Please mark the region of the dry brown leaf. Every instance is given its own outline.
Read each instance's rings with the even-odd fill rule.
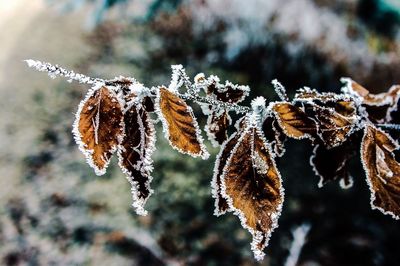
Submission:
[[[397,143],[387,134],[383,131],[371,125],[367,125],[365,129],[361,150],[361,157],[364,169],[366,172],[367,180],[371,193],[371,205],[373,209],[377,209],[386,214],[390,215],[396,219],[400,219],[400,165],[396,160],[393,151],[399,147]]]
[[[329,148],[337,146],[346,141],[349,136],[353,133],[356,128],[358,120],[356,116],[350,116],[350,117],[342,115],[331,108],[322,107],[317,105],[311,105],[309,106],[312,110],[312,115],[315,121],[317,122],[318,134],[320,138],[323,142],[325,146]]]
[[[100,86],[92,89],[81,103],[77,112],[73,131],[75,140],[86,157],[89,164],[95,171],[98,176],[104,174],[111,158],[124,134],[124,126],[122,109],[115,92],[104,86]]]
[[[310,159],[310,163],[314,171],[320,178],[318,185],[319,187],[323,187],[327,183],[334,180],[339,180],[342,188],[348,188],[352,186],[352,179],[348,171],[349,165],[349,161],[355,154],[353,145],[347,141],[339,146],[328,149],[324,145],[318,144],[314,147],[313,154]]]
[[[308,88],[306,89],[302,89],[297,92],[294,98],[293,102],[296,104],[301,104],[302,106],[306,106],[311,104],[318,105],[322,107],[328,107],[334,109],[338,113],[344,116],[352,116],[356,114],[356,106],[353,98],[347,95],[339,94],[328,92],[321,93],[315,90],[312,90]]]
[[[390,113],[394,110],[392,109],[397,109],[397,104],[399,100],[400,96],[400,86],[396,85],[392,86],[387,92],[376,94],[371,93],[365,88],[353,80],[349,79],[343,79],[344,82],[347,83],[347,88],[349,92],[358,96],[362,98],[362,104],[366,111],[370,120],[375,123],[382,123],[390,121]]]
[[[212,194],[215,199],[215,207],[214,214],[219,216],[225,213],[229,208],[227,201],[221,194],[221,175],[223,174],[223,170],[231,153],[237,142],[240,136],[236,131],[221,147],[221,149],[217,157],[214,169],[214,173],[213,178],[211,184],[212,190]]]
[[[272,150],[276,156],[280,157],[283,156],[284,152],[285,152],[284,143],[286,140],[286,136],[280,127],[277,121],[274,117],[270,116],[268,116],[264,121],[262,127],[263,133],[266,139],[271,146]]]
[[[323,144],[329,148],[337,146],[344,142],[357,128],[357,122],[359,119],[357,112],[356,104],[353,98],[347,95],[343,95],[332,93],[320,93],[315,90],[307,89],[299,90],[293,101],[297,105],[301,105],[308,117],[316,122],[318,137]]]
[[[215,95],[215,98],[220,101],[231,103],[238,103],[244,100],[244,98],[248,95],[249,91],[249,87],[247,86],[238,85],[227,82],[224,84],[220,84],[218,79],[216,77],[212,76],[209,79],[209,84],[206,89],[207,96],[208,95]]]
[[[367,105],[371,105],[380,106],[385,105],[387,104],[392,105],[397,102],[399,96],[400,90],[400,86],[393,86],[386,92],[381,93],[377,94],[370,93],[369,90],[368,90],[353,80],[349,81],[351,85],[350,87],[354,93],[358,95],[363,98],[363,103]]]
[[[283,190],[280,175],[265,140],[262,135],[261,131],[254,127],[249,126],[240,133],[240,137],[232,151],[224,168],[221,180],[222,195],[227,199],[230,209],[240,218],[242,226],[250,231],[253,237],[251,247],[257,260],[263,259],[264,254],[263,250],[268,243],[269,238],[272,232],[277,225],[277,220],[280,214],[283,202]]]
[[[203,113],[208,116],[207,123],[205,130],[207,132],[207,136],[214,147],[219,147],[228,137],[228,133],[227,135],[228,128],[231,124],[231,120],[228,111],[219,106],[203,105]],[[207,87],[205,87],[205,91],[208,97],[224,102],[236,104],[244,100],[244,99],[248,94],[250,90],[248,86],[235,85],[227,81],[225,84],[220,84],[218,78],[214,76],[210,76],[207,81]]]
[[[203,144],[203,140],[196,119],[193,114],[191,107],[187,105],[184,101],[175,94],[164,87],[160,87],[156,101],[156,108],[163,125],[164,132],[172,147],[176,149],[182,153],[191,155],[194,157],[201,157],[206,160],[209,156],[209,154]]]
[[[154,191],[150,188],[150,183],[152,179],[151,174],[152,169],[153,169],[151,156],[155,148],[155,131],[153,123],[149,117],[148,113],[141,107],[137,105],[133,105],[124,113],[125,131],[125,135],[120,146],[118,151],[119,165],[122,170],[127,176],[128,181],[131,183],[131,188],[133,200],[132,206],[135,208],[137,214],[146,215],[148,211],[144,210],[144,206],[147,200]]]
[[[208,116],[207,123],[205,129],[206,132],[209,139],[215,148],[216,147],[220,145],[226,141],[228,137],[227,131],[231,121],[227,111],[226,110],[221,112],[215,111],[214,111]]]
[[[152,98],[148,96],[147,96],[143,98],[143,106],[146,112],[154,112],[155,110],[154,102]]]
[[[317,130],[317,126],[315,122],[307,116],[305,112],[300,108],[289,103],[282,102],[274,104],[272,108],[279,124],[283,131],[286,135],[292,138],[299,139],[308,138],[312,139],[316,136]]]

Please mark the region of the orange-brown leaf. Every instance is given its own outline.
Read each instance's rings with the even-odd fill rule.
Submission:
[[[107,87],[104,86],[92,89],[81,103],[78,110],[74,124],[74,137],[80,149],[86,157],[89,164],[95,171],[99,175],[104,174],[109,163],[111,156],[115,151],[124,133],[123,113],[119,102],[115,92]]]
[[[347,84],[347,89],[352,93],[362,98],[362,104],[366,111],[370,120],[375,123],[380,123],[389,122],[390,118],[390,113],[394,110],[392,109],[397,109],[397,104],[399,100],[400,96],[400,85],[394,85],[386,92],[375,94],[371,93],[365,88],[353,80],[349,79],[344,80]]]
[[[189,154],[195,157],[201,156],[205,160],[209,155],[205,147],[202,142],[202,138],[200,132],[197,122],[193,114],[191,107],[187,105],[184,101],[172,92],[162,86],[159,90],[159,93],[156,104],[160,118],[163,123],[164,132],[166,132],[167,137],[172,147],[185,154]]]
[[[378,209],[385,214],[391,215],[394,219],[400,219],[400,165],[396,160],[393,151],[398,148],[397,143],[384,132],[368,124],[365,129],[364,137],[362,142],[361,157],[365,171],[366,171],[367,179],[371,193],[371,204],[373,209]]]
[[[260,132],[257,128],[250,126],[240,133],[240,137],[231,154],[224,168],[224,172],[221,181],[222,194],[227,200],[230,208],[240,219],[243,227],[249,230],[253,236],[252,249],[255,255],[256,259],[262,259],[264,255],[263,250],[268,243],[269,238],[273,230],[277,225],[277,220],[281,211],[283,200],[283,192],[280,175],[275,165],[273,158],[265,141]]]
[[[399,96],[400,90],[400,86],[393,86],[386,92],[381,93],[377,94],[370,93],[369,90],[368,90],[356,82],[352,80],[350,80],[350,86],[353,92],[363,98],[363,104],[370,105],[380,106],[388,104],[390,106],[397,102],[397,100]]]
[[[356,116],[345,116],[337,112],[332,108],[323,107],[316,105],[311,105],[310,108],[313,109],[313,119],[317,122],[318,134],[321,139],[328,148],[337,146],[346,141],[348,137],[352,134],[356,126],[357,120]]]
[[[128,181],[131,183],[132,188],[133,206],[138,214],[146,215],[147,211],[144,210],[144,206],[153,191],[150,187],[150,183],[152,179],[151,174],[152,169],[153,169],[151,156],[154,150],[155,136],[155,131],[154,126],[147,112],[142,108],[137,106],[133,106],[124,113],[125,131],[125,135],[118,150],[119,164],[122,170],[127,176]]]
[[[273,105],[273,110],[280,126],[286,135],[292,138],[298,139],[307,138],[307,137],[312,139],[316,134],[317,128],[315,122],[306,115],[303,110],[298,107],[291,104],[282,102],[283,103],[277,103]]]

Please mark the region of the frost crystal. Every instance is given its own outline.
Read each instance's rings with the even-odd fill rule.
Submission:
[[[308,223],[304,223],[292,231],[293,239],[289,252],[289,256],[288,256],[284,265],[285,266],[294,266],[298,265],[298,261],[301,251],[303,247],[306,242],[306,238],[309,231],[311,227]]]
[[[183,81],[181,78],[181,71],[183,70],[183,66],[181,65],[171,65],[172,71],[171,81],[170,84],[168,88],[171,92],[177,92],[179,88],[183,85]]]
[[[56,76],[60,76],[65,77],[70,81],[74,80],[80,83],[89,84],[104,83],[104,80],[98,79],[94,79],[86,76],[82,74],[76,73],[73,71],[69,71],[57,65],[53,65],[49,63],[39,61],[30,59],[24,61],[28,64],[28,66],[36,69],[41,72],[47,72],[50,77],[54,79]]]
[[[277,94],[282,101],[289,101],[289,99],[286,93],[286,91],[283,85],[276,79],[275,78],[272,82],[273,85]]]

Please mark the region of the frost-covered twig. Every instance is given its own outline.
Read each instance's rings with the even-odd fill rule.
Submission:
[[[275,78],[272,82],[273,85],[277,94],[283,102],[284,101],[289,101],[289,99],[286,93],[286,91],[282,84],[276,79]]]
[[[182,99],[195,101],[196,102],[219,106],[231,111],[234,111],[238,113],[246,113],[250,111],[250,108],[245,106],[241,106],[237,104],[228,103],[207,97],[198,96],[198,89],[191,83],[182,66],[183,65],[176,65],[172,67],[173,71],[172,82],[171,81],[170,89],[176,90],[177,93]],[[29,59],[24,61],[28,64],[28,66],[36,69],[41,72],[47,72],[50,77],[54,79],[57,76],[66,77],[69,82],[76,81],[80,83],[92,85],[100,83],[111,86],[119,85],[118,79],[108,80],[97,78],[93,78],[64,68],[47,62],[43,62],[36,60]],[[187,92],[183,94],[179,93],[177,90],[183,83],[187,89]],[[151,90],[155,96],[157,87]]]
[[[288,256],[284,265],[287,266],[296,266],[302,249],[306,241],[306,238],[309,231],[311,227],[309,223],[305,223],[297,227],[292,231],[293,239],[289,252],[289,256]]]
[[[251,108],[249,107],[236,104],[228,103],[216,100],[209,97],[203,97],[198,95],[194,95],[186,93],[187,94],[179,94],[181,98],[187,100],[191,100],[197,102],[209,104],[214,106],[218,106],[222,108],[227,110],[234,111],[239,114],[242,113],[242,114],[247,113],[251,111]]]
[[[400,124],[377,124],[378,128],[379,127],[395,130],[399,130],[400,132]]]
[[[74,81],[78,81],[79,83],[88,84],[92,85],[98,83],[105,83],[105,81],[101,79],[97,78],[93,78],[86,76],[82,74],[76,73],[73,71],[67,70],[57,65],[53,65],[47,62],[42,62],[37,60],[27,59],[29,60],[25,60],[29,67],[35,68],[39,71],[43,72],[47,72],[50,77],[54,79],[57,76],[66,77],[70,83],[74,80]]]

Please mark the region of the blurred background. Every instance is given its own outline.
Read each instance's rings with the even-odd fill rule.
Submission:
[[[217,218],[213,215],[214,202],[211,196],[210,184],[215,156],[218,151],[206,142],[212,156],[206,162],[182,155],[171,149],[161,134],[158,134],[153,185],[155,192],[148,202],[149,215],[145,217],[136,216],[131,208],[130,186],[117,166],[115,158],[104,176],[97,177],[85,162],[72,138],[71,127],[77,107],[89,87],[59,79],[51,80],[46,75],[27,68],[22,60],[29,58],[52,62],[88,75],[106,79],[121,75],[134,77],[148,86],[169,84],[171,64],[183,64],[191,76],[199,72],[218,75],[222,80],[251,85],[251,98],[262,95],[269,100],[277,99],[269,81],[278,78],[292,96],[299,87],[308,86],[323,91],[340,92],[339,77],[349,76],[374,92],[381,92],[400,82],[400,0],[186,0],[6,0],[0,2],[0,170],[0,265],[297,265],[307,266],[330,265],[399,265],[400,257],[398,241],[400,237],[399,222],[370,208],[369,192],[358,156],[352,165],[353,187],[343,191],[335,181],[318,189],[318,180],[308,163],[312,150],[308,142],[288,141],[286,155],[277,161],[286,191],[286,197],[278,229],[273,233],[265,260],[257,264],[250,251],[250,234],[242,229],[237,218],[230,214]],[[310,227],[298,258],[291,264],[288,259],[293,242],[293,231],[301,225]],[[202,126],[206,121],[194,105]]]

